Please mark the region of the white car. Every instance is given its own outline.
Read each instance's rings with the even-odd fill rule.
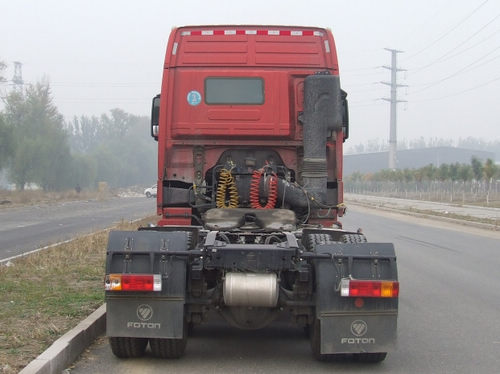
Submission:
[[[154,197],[156,197],[157,193],[157,186],[156,184],[152,186],[147,188],[144,190],[144,194],[145,194],[147,198]]]

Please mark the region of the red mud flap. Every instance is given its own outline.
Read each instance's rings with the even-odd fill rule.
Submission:
[[[321,342],[321,354],[352,353],[386,352],[394,350],[396,343],[397,312],[391,313],[364,315],[350,315],[348,316],[340,314],[336,315],[333,314],[320,316]]]

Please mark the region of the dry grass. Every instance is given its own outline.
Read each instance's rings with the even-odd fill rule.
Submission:
[[[58,192],[47,192],[40,190],[10,191],[4,190],[0,190],[0,209],[4,208],[38,204],[51,204],[64,201],[80,200],[101,199],[107,198],[112,194],[108,191],[84,190],[78,193],[74,190],[70,190]]]
[[[106,246],[108,231],[79,238],[71,242],[29,255],[15,260],[11,266],[0,265],[0,373],[16,373],[47,348],[58,338],[101,305],[104,300],[103,284]],[[134,230],[139,226],[156,220],[150,217],[143,221],[132,224],[124,222],[117,227],[123,230]]]

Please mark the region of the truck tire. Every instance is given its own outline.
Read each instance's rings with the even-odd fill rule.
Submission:
[[[110,337],[109,340],[112,351],[114,355],[120,358],[128,358],[141,357],[144,353],[148,342],[147,338],[116,337],[115,337]]]
[[[335,243],[329,234],[322,234],[317,233],[313,234],[309,234],[307,238],[307,249],[312,251],[317,246],[315,245],[324,244],[330,244]]]
[[[349,243],[353,244],[360,243],[366,243],[367,241],[366,237],[362,234],[345,234],[341,236],[341,241],[344,243]]]
[[[355,360],[359,362],[370,363],[377,363],[382,361],[386,358],[387,354],[387,352],[379,352],[375,353],[363,353],[355,354],[354,356]]]
[[[180,358],[184,353],[186,348],[187,342],[186,336],[181,339],[173,339],[151,338],[150,341],[150,345],[153,355],[159,358],[167,358],[165,359]]]

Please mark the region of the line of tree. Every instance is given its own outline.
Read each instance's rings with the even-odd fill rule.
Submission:
[[[15,184],[18,190],[23,190],[28,184],[35,184],[46,190],[62,190],[78,186],[82,188],[95,188],[100,181],[105,181],[112,187],[119,187],[148,184],[156,178],[156,144],[149,136],[148,128],[149,118],[132,115],[120,109],[112,109],[109,115],[76,117],[66,122],[53,103],[49,84],[45,81],[36,84],[27,86],[23,92],[12,91],[4,99],[4,109],[0,114],[0,169],[5,171],[9,181]],[[0,80],[2,75],[0,65]]]
[[[491,201],[500,199],[499,183],[500,177],[500,168],[490,158],[483,162],[474,156],[469,164],[454,163],[450,164],[442,164],[437,167],[431,164],[417,169],[405,169],[391,170],[387,169],[374,173],[363,174],[358,172],[353,173],[345,178],[345,188],[346,192],[371,194],[397,197],[414,198],[428,200],[444,200],[453,201],[459,197],[462,202],[469,201],[486,201],[487,205]]]
[[[106,181],[112,186],[125,186],[151,184],[156,178],[157,170],[156,165],[157,144],[149,135],[149,117],[131,115],[120,109],[112,109],[109,114],[103,114],[99,117],[93,116],[85,116],[75,117],[64,125],[70,135],[69,139],[71,148],[76,157],[83,163],[91,161],[92,180],[100,181]],[[80,178],[88,178],[88,174],[77,176]]]
[[[375,173],[364,174],[356,172],[346,177],[346,182],[369,181],[377,181],[410,182],[414,181],[419,182],[426,181],[444,181],[448,180],[455,181],[484,181],[487,183],[500,178],[500,168],[496,165],[492,159],[487,159],[484,163],[476,157],[472,157],[470,164],[452,163],[454,164],[442,164],[438,167],[432,164],[416,169],[397,169],[395,170],[385,169]]]

